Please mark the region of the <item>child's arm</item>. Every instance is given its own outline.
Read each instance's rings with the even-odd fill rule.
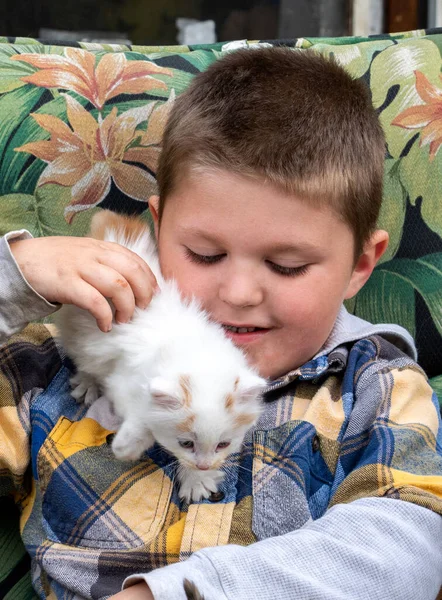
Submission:
[[[112,313],[106,298],[111,299],[116,309],[116,321],[125,322],[132,316],[135,306],[144,307],[148,305],[156,286],[155,278],[146,263],[133,252],[117,244],[87,238],[65,237],[51,237],[32,239],[27,232],[16,232],[20,235],[9,234],[0,240],[0,342],[21,329],[30,321],[49,314],[58,308],[56,304],[70,303],[87,310],[95,317],[101,330],[108,331],[112,322]]]
[[[442,555],[440,544],[442,533],[442,518],[430,510],[401,501],[378,498],[360,499],[348,505],[338,505],[321,518],[291,533],[261,541],[246,547],[229,545],[200,550],[185,561],[156,570],[144,576],[156,600],[185,600],[183,582],[185,577],[193,582],[206,600],[248,600],[252,598],[298,600],[309,600],[313,598],[375,600],[390,598],[405,600],[435,600],[442,582]],[[141,579],[135,576],[132,581]]]
[[[40,296],[28,285],[23,276],[11,253],[10,244],[15,239],[23,239],[31,236],[26,231],[12,232],[0,238],[0,346],[12,335],[20,331],[31,321],[37,320],[57,310],[59,306],[50,303]]]

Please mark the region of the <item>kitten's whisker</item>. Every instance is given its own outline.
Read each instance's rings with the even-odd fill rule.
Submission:
[[[253,475],[253,469],[247,468],[241,465],[238,465],[238,468],[243,470],[249,473],[252,473]]]
[[[253,470],[237,463],[229,463],[225,462],[224,465],[227,468],[225,469],[229,469],[232,471],[235,469],[241,469],[247,472],[252,473],[253,473]]]
[[[247,481],[242,478],[240,473],[237,473],[237,481],[239,482],[246,487],[248,486],[250,482]]]

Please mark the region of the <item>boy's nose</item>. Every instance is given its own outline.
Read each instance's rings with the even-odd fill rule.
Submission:
[[[222,301],[236,308],[243,308],[260,305],[263,300],[263,292],[261,282],[256,279],[246,272],[232,277],[227,277],[220,286],[219,295]]]

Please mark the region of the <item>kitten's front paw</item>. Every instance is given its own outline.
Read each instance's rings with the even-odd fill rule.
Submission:
[[[70,378],[71,392],[72,397],[79,403],[83,402],[87,406],[91,406],[94,401],[99,398],[99,389],[93,377],[92,377],[81,372],[79,372]]]
[[[151,433],[146,432],[141,439],[134,436],[128,437],[124,432],[120,435],[121,429],[117,432],[112,443],[112,451],[117,459],[125,461],[138,460],[146,450],[148,450],[154,443],[154,439]]]
[[[192,502],[196,502],[204,498],[205,499],[209,497],[211,493],[217,492],[219,484],[224,480],[224,473],[221,471],[213,470],[203,471],[194,469],[194,470],[187,469],[180,478],[181,481],[180,486],[179,496],[188,503]]]

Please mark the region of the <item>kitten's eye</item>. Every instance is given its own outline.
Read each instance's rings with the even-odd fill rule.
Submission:
[[[228,448],[226,447],[230,446],[230,442],[228,441],[224,441],[226,442],[220,442],[217,446],[217,451],[223,449]]]
[[[189,440],[185,441],[180,441],[178,442],[181,447],[188,449],[193,449],[194,447],[194,442]]]

